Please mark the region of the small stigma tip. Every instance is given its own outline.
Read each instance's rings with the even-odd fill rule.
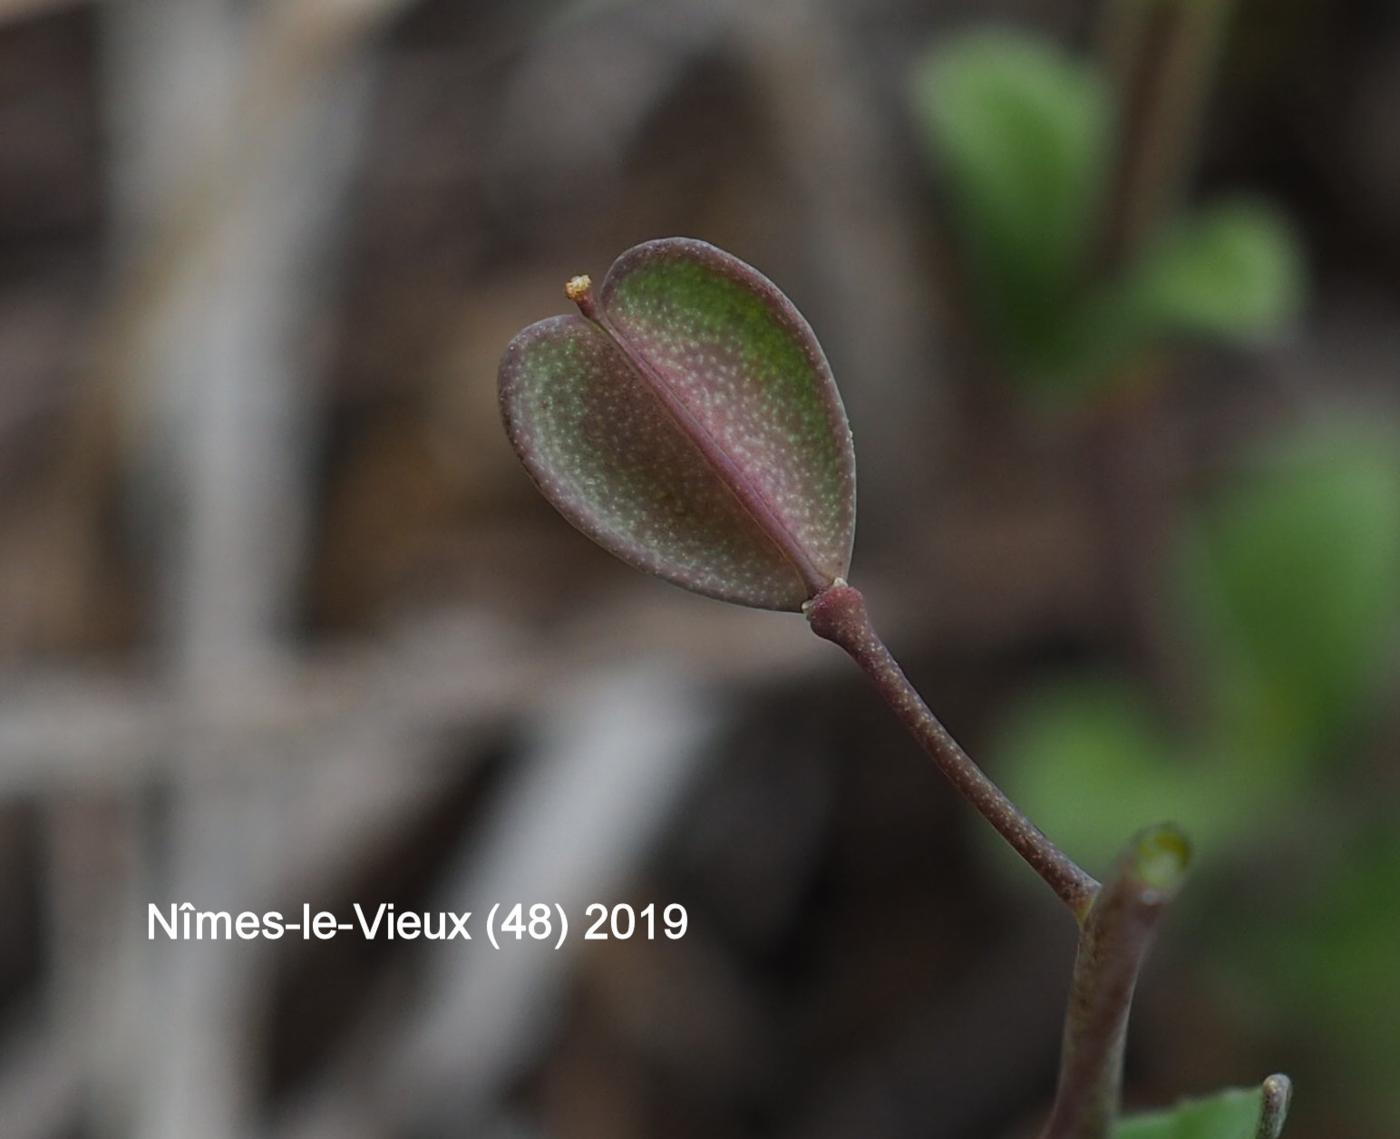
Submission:
[[[591,287],[591,278],[587,275],[579,275],[571,278],[565,285],[565,294],[569,300],[577,303],[583,300],[588,294]]]

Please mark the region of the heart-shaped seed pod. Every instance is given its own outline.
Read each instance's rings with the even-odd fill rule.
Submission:
[[[499,394],[508,436],[531,476],[549,501],[575,526],[623,560],[698,593],[751,606],[795,611],[848,570],[855,523],[854,458],[849,426],[828,363],[808,324],[782,292],[754,268],[705,242],[673,237],[636,246],[617,258],[596,296],[587,277],[574,278],[565,289],[582,314],[549,318],[527,327],[510,342],[499,369]]]

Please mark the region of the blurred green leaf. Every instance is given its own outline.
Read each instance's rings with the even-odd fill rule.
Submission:
[[[1247,841],[1250,830],[1267,827],[1309,783],[1309,773],[1377,693],[1387,652],[1400,635],[1400,450],[1393,435],[1378,428],[1334,425],[1309,430],[1275,446],[1242,482],[1188,526],[1181,555],[1182,620],[1202,648],[1206,691],[1214,713],[1199,736],[1173,739],[1128,684],[1088,679],[1062,684],[1031,699],[1008,719],[998,749],[1003,780],[1014,799],[1070,852],[1090,866],[1106,866],[1125,835],[1160,819],[1178,822],[1205,854],[1226,841]]]
[[[958,239],[969,261],[981,305],[1016,365],[1035,365],[1043,354],[1065,356],[1065,315],[1072,309],[1099,199],[1107,177],[1112,109],[1106,85],[1096,72],[1036,38],[1003,29],[979,31],[940,46],[917,67],[914,82],[915,105],[931,151],[952,200]]]
[[[1303,291],[1304,274],[1301,255],[1291,227],[1274,211],[1259,203],[1237,201],[1214,205],[1180,220],[1145,254],[1130,275],[1127,286],[1135,322],[1150,334],[1170,333],[1250,340],[1276,333],[1298,309]]]
[[[1198,518],[1185,543],[1182,580],[1185,614],[1203,643],[1216,675],[1211,687],[1225,731],[1235,740],[1252,740],[1255,751],[1305,756],[1323,753],[1335,734],[1350,727],[1377,686],[1379,669],[1400,628],[1400,445],[1394,433],[1370,426],[1335,424],[1309,430],[1274,447],[1237,486]]]
[[[1215,953],[1226,962],[1229,990],[1256,1010],[1256,1021],[1275,1019],[1269,1030],[1301,1032],[1305,1043],[1326,1042],[1317,1057],[1323,1073],[1338,1096],[1354,1101],[1356,1109],[1374,1113],[1375,1134],[1400,1135],[1400,1081],[1394,1080],[1397,1030],[1400,1020],[1400,984],[1395,983],[1400,936],[1400,838],[1384,817],[1375,824],[1349,827],[1345,843],[1326,843],[1332,857],[1314,867],[1317,877],[1310,883],[1300,883],[1269,907],[1251,907],[1235,921],[1211,932]]]
[[[913,104],[951,208],[953,234],[984,330],[1009,371],[1034,398],[1082,400],[1125,371],[1157,338],[1176,335],[1253,340],[1276,333],[1298,307],[1305,286],[1302,260],[1293,231],[1279,215],[1260,203],[1237,201],[1215,205],[1172,224],[1135,262],[1111,280],[1095,276],[1090,260],[1111,181],[1116,109],[1108,81],[1092,63],[1080,62],[1038,37],[993,27],[939,45],[914,71]]]
[[[999,772],[1012,798],[1072,855],[1089,867],[1107,867],[1127,835],[1159,821],[1176,821],[1199,849],[1206,852],[1226,834],[1236,834],[1260,796],[1230,765],[1198,754],[1184,758],[1127,684],[1085,678],[1044,692],[1020,708],[1008,722],[997,747]]]
[[[1133,1116],[1120,1121],[1114,1131],[1114,1139],[1255,1139],[1259,1134],[1261,1113],[1263,1109],[1263,1091],[1257,1089],[1229,1089],[1204,1098],[1186,1100],[1169,1109]]]

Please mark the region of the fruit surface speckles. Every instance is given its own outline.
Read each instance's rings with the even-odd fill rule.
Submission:
[[[559,316],[528,327],[508,347],[500,372],[501,403],[510,439],[543,494],[575,525],[622,559],[700,593],[759,607],[796,610],[822,584],[846,573],[854,530],[854,461],[844,411],[820,347],[804,320],[774,286],[749,266],[701,242],[670,238],[636,247],[617,259],[602,287],[595,312],[587,283],[577,289],[595,320]]]

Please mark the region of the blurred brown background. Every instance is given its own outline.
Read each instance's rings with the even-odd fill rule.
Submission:
[[[1000,778],[1012,712],[1068,671],[1092,670],[1141,691],[1167,733],[1187,730],[1200,706],[1201,669],[1171,605],[1178,521],[1238,478],[1239,457],[1260,441],[1349,409],[1375,426],[1400,417],[1400,14],[1388,0],[1250,0],[1236,9],[1180,192],[1185,203],[1224,188],[1260,191],[1292,221],[1310,278],[1301,317],[1257,347],[1184,345],[1152,360],[1150,383],[1046,413],[998,373],[960,283],[950,214],[911,99],[910,69],[944,39],[996,20],[1094,59],[1101,6],[1077,2],[473,0],[9,0],[0,7],[0,1128],[2,1139],[466,1136],[511,1139],[995,1137],[1032,1134],[1051,1096],[1073,928],[985,838],[844,659],[792,617],[731,609],[634,574],[569,529],[534,492],[504,440],[495,407],[495,362],[519,327],[564,308],[561,283],[647,238],[681,233],[713,240],[776,279],[810,319],[831,358],[856,434],[862,506],[854,573],[893,648],[950,729]],[[1210,848],[1145,977],[1129,1054],[1129,1102],[1150,1105],[1287,1070],[1298,1084],[1298,1139],[1400,1134],[1394,1067],[1399,980],[1400,850],[1390,843],[1397,793],[1393,625],[1366,705],[1282,808],[1242,790],[1226,820],[1265,821],[1252,841]],[[683,903],[691,918],[685,938],[515,947],[338,940],[177,944],[146,940],[146,904],[188,900],[202,909],[486,908],[494,901]],[[1288,949],[1348,897],[1346,939]],[[1371,879],[1352,881],[1363,830]]]

